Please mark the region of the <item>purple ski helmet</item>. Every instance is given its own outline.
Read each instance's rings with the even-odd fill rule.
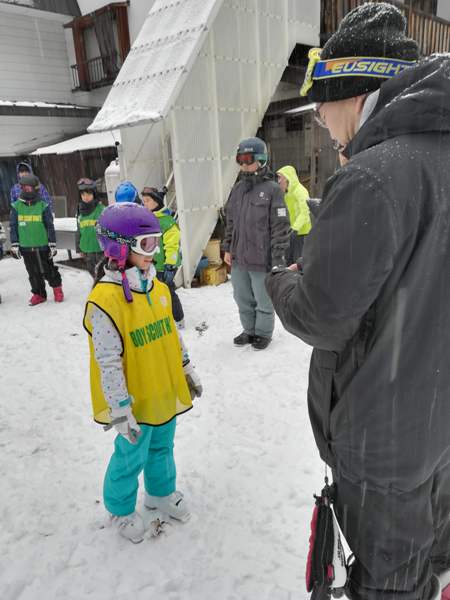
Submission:
[[[109,259],[110,265],[122,272],[122,279],[125,295],[128,301],[132,301],[127,279],[124,272],[128,255],[141,236],[148,236],[161,237],[161,231],[158,219],[155,215],[142,206],[131,202],[122,202],[108,206],[99,216],[96,227],[97,238],[105,256]]]

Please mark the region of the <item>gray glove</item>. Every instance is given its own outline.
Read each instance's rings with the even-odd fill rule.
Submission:
[[[49,243],[49,257],[52,258],[57,254],[56,243]]]
[[[15,243],[13,244],[12,244],[10,249],[11,255],[13,258],[17,259],[21,259],[22,257],[19,246],[19,244]]]
[[[194,366],[189,362],[183,367],[186,380],[188,385],[192,400],[202,395],[203,389],[200,379],[195,370]]]
[[[141,430],[132,412],[130,405],[120,408],[110,409],[111,418],[111,422],[107,429],[111,428],[112,425],[119,434],[123,436],[129,442],[132,444],[136,444],[138,439],[141,434]]]

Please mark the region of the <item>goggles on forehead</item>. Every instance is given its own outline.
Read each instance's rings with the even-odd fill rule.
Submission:
[[[236,162],[240,165],[250,165],[255,163],[256,161],[256,157],[254,153],[244,153],[240,154],[236,154]]]
[[[135,236],[131,244],[130,245],[130,249],[134,252],[146,256],[152,256],[159,251],[160,245],[160,238],[161,234],[149,235],[144,234],[144,235]]]
[[[314,81],[343,77],[353,76],[364,77],[372,77],[384,79],[388,79],[397,75],[405,69],[415,65],[417,61],[410,61],[398,59],[382,57],[346,57],[320,60],[321,48],[311,48],[308,54],[309,61],[304,81],[300,90],[300,96],[306,96],[313,85]]]

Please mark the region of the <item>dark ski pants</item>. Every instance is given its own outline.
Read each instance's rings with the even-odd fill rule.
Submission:
[[[356,558],[351,574],[349,592],[352,600],[430,600],[432,596],[432,573],[438,575],[450,569],[450,463],[439,468],[419,487],[406,492],[390,489],[373,489],[364,482],[354,483],[334,473],[337,492],[335,508],[340,526]]]
[[[157,275],[158,279],[163,282],[168,286],[170,292],[172,304],[172,311],[173,317],[176,323],[181,322],[184,318],[184,313],[181,302],[176,292],[176,288],[175,284],[173,280],[168,283],[164,281],[164,276],[163,272],[158,272]]]
[[[298,232],[292,231],[289,237],[289,243],[285,255],[286,265],[288,266],[297,262],[298,259],[302,256],[304,243],[305,235],[298,235]]]
[[[25,266],[28,273],[32,293],[37,294],[45,298],[47,297],[45,282],[46,280],[52,288],[60,287],[62,283],[61,277],[58,269],[54,264],[53,259],[50,257],[49,248],[31,249],[25,249],[21,248],[21,251]]]
[[[92,252],[90,253],[86,253],[84,257],[84,261],[87,269],[93,278],[95,279],[95,272],[96,266],[104,256],[103,252]]]

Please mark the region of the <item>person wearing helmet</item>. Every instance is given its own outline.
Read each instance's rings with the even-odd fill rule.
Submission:
[[[96,235],[96,224],[98,219],[104,208],[104,206],[97,197],[97,192],[96,183],[92,180],[88,178],[81,178],[77,184],[80,195],[80,201],[78,206],[77,225],[77,250],[81,255],[85,262],[87,269],[94,279],[96,266],[103,256],[102,250],[98,242]]]
[[[58,269],[53,262],[53,258],[56,254],[56,237],[53,222],[53,217],[48,204],[39,197],[40,184],[38,178],[34,175],[23,175],[20,180],[20,197],[11,205],[10,221],[11,255],[17,259],[23,258],[31,286],[32,295],[29,301],[29,306],[35,306],[46,301],[47,297],[45,279],[53,289],[55,302],[62,302],[64,298],[61,276]]]
[[[141,204],[137,189],[134,184],[129,181],[125,181],[120,183],[116,190],[115,195],[115,200],[117,203],[126,202],[131,202]]]
[[[318,120],[326,127],[345,161],[326,184],[315,223],[306,241],[303,254],[303,275],[287,269],[277,270],[268,277],[267,288],[284,327],[314,348],[311,358],[308,397],[310,419],[320,454],[333,471],[335,512],[355,558],[350,571],[347,595],[354,600],[438,600],[450,598],[450,320],[450,201],[450,55],[440,54],[420,59],[418,44],[406,36],[406,19],[393,4],[367,2],[350,11],[322,49],[313,49],[302,90],[316,106]],[[318,587],[316,597],[328,595],[328,589]]]
[[[224,260],[230,266],[234,297],[238,308],[243,331],[233,340],[235,345],[240,346],[251,344],[255,350],[265,350],[271,341],[274,327],[274,310],[264,285],[264,278],[273,266],[285,264],[284,254],[288,243],[289,221],[282,191],[267,168],[268,156],[266,143],[258,137],[242,140],[237,148],[236,160],[240,168],[240,178],[233,188],[225,208],[226,226],[222,247],[225,253]]]
[[[10,194],[10,203],[11,205],[19,199],[21,190],[20,181],[23,176],[27,176],[34,175],[32,166],[29,162],[25,161],[20,161],[16,166],[17,182],[11,187]],[[49,205],[51,211],[53,214],[53,205],[52,198],[47,189],[42,183],[40,183],[39,192],[39,196],[45,203]]]
[[[157,273],[157,277],[168,286],[171,294],[173,315],[178,328],[183,330],[184,326],[184,311],[176,291],[174,280],[177,270],[181,263],[180,238],[180,230],[171,210],[164,206],[164,200],[167,189],[165,187],[160,191],[153,187],[144,187],[141,193],[143,205],[149,210],[153,212],[158,219],[161,229],[160,251],[156,254],[154,263]]]
[[[135,543],[142,541],[145,533],[144,521],[136,509],[139,473],[144,470],[145,504],[146,509],[158,509],[173,518],[186,521],[191,515],[182,493],[176,490],[176,471],[173,453],[173,443],[177,416],[191,409],[193,398],[202,394],[201,382],[193,367],[172,317],[169,289],[157,279],[153,261],[159,247],[161,233],[158,220],[150,211],[136,204],[123,202],[108,206],[98,218],[97,235],[105,256],[98,270],[95,283],[86,303],[84,325],[89,335],[91,394],[94,420],[107,428],[114,427],[118,434],[115,440],[115,448],[107,469],[104,482],[104,504],[119,534]],[[155,517],[154,524],[156,534],[158,524]]]

